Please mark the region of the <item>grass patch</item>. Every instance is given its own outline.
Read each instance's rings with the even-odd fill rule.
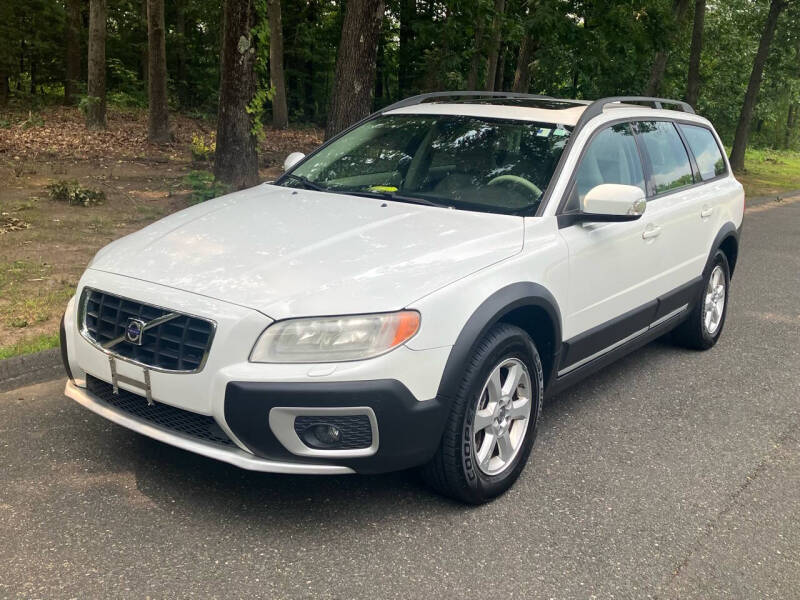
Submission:
[[[0,347],[0,360],[10,358],[16,356],[34,353],[59,346],[59,336],[56,334],[42,334],[32,338],[21,340],[15,344]]]
[[[58,308],[65,306],[74,292],[74,287],[61,281],[50,280],[52,265],[19,260],[8,263],[0,263],[0,322],[14,329],[23,329],[46,322],[52,317],[59,315]]]
[[[745,158],[745,172],[736,173],[737,179],[742,183],[748,196],[774,196],[782,192],[800,189],[800,152],[788,150],[748,149]]]

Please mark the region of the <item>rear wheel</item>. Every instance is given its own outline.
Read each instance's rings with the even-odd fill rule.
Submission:
[[[516,481],[525,465],[533,444],[542,403],[542,366],[536,347],[528,335],[518,327],[499,323],[491,329],[478,345],[466,370],[462,384],[454,401],[439,449],[430,463],[423,468],[423,477],[440,493],[468,503],[480,504],[504,492]]]
[[[729,266],[726,255],[722,251],[717,250],[712,264],[704,280],[700,294],[690,315],[673,333],[673,339],[680,344],[690,348],[704,350],[710,348],[715,345],[722,331],[727,313],[730,278]]]

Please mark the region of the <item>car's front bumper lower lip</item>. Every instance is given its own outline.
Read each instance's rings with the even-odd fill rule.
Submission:
[[[97,414],[120,425],[157,440],[197,454],[228,463],[244,469],[256,471],[289,474],[349,474],[355,471],[350,467],[332,464],[306,464],[302,462],[291,462],[271,460],[255,456],[239,449],[227,448],[196,440],[189,437],[160,428],[111,408],[87,390],[76,385],[72,380],[68,380],[65,389],[65,395]]]

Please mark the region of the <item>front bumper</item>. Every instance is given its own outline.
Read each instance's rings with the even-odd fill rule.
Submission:
[[[439,444],[447,414],[447,405],[437,399],[418,402],[403,384],[393,379],[382,380],[320,383],[274,383],[232,382],[227,385],[224,412],[226,423],[237,438],[257,455],[271,460],[292,462],[300,460],[305,464],[322,466],[334,460],[339,464],[360,473],[375,473],[393,471],[420,465],[430,460]],[[373,414],[377,425],[377,443],[373,453],[362,454],[336,450],[325,451],[328,455],[298,456],[289,451],[273,430],[276,410],[291,409],[298,413],[309,412],[319,413],[316,409],[335,409],[351,413],[366,408]]]
[[[259,312],[161,286],[88,270],[78,289],[85,285],[216,320],[218,328],[204,369],[192,374],[149,371],[118,356],[111,360],[109,354],[88,341],[77,329],[75,300],[68,305],[62,332],[62,353],[70,378],[65,390],[66,395],[103,417],[157,440],[247,469],[283,473],[371,473],[395,470],[422,464],[432,456],[439,444],[447,408],[435,397],[450,347],[415,350],[402,346],[375,359],[346,363],[314,365],[249,363],[247,358],[257,336],[271,321]],[[360,451],[305,452],[286,442],[287,436],[275,435],[275,408],[315,415],[328,411],[369,414],[374,427],[374,447]],[[93,393],[88,381],[97,380],[109,387],[116,373],[119,392],[132,394],[136,405],[147,402],[143,382],[155,403],[213,420],[233,443],[225,447],[192,437],[118,408],[104,392]]]
[[[111,408],[100,399],[83,388],[77,386],[72,380],[68,380],[65,389],[65,395],[97,414],[115,423],[152,438],[200,455],[222,461],[244,469],[256,471],[292,474],[346,474],[355,472],[349,467],[329,464],[305,464],[297,462],[283,462],[264,459],[239,449],[229,449],[198,441],[186,436],[182,436],[127,415]]]

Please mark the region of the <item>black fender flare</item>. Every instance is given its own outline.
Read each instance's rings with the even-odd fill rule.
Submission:
[[[703,270],[703,278],[707,276],[711,268],[713,258],[717,250],[719,250],[723,243],[727,238],[731,237],[735,240],[738,252],[739,241],[741,232],[741,225],[738,229],[732,222],[729,221],[723,224],[713,241],[706,264]],[[730,276],[732,277],[735,264],[730,264]]]
[[[530,282],[519,282],[504,287],[489,296],[473,313],[466,322],[449,354],[438,389],[437,398],[444,400],[455,398],[463,377],[464,367],[472,354],[475,346],[491,327],[512,311],[524,307],[537,307],[545,310],[553,325],[554,343],[551,373],[545,374],[546,380],[552,380],[551,375],[561,351],[562,336],[561,331],[561,314],[554,296],[542,285]]]

